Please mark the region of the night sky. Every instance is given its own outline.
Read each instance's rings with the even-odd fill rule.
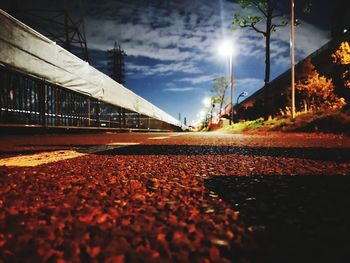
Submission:
[[[74,17],[84,16],[86,35],[90,58],[90,64],[107,74],[106,63],[107,56],[106,50],[111,49],[117,40],[126,53],[126,81],[125,86],[178,119],[179,111],[182,117],[187,117],[188,124],[197,119],[196,115],[203,109],[203,98],[209,95],[213,80],[220,76],[228,76],[228,59],[218,56],[218,47],[223,39],[233,39],[235,54],[234,61],[235,97],[244,90],[251,94],[263,86],[264,70],[264,39],[253,31],[238,29],[232,32],[231,25],[233,14],[242,11],[234,1],[216,0],[178,0],[174,1],[156,0],[133,0],[123,1],[101,0],[82,0],[69,2],[68,7]],[[329,41],[334,1],[313,1],[313,12],[308,16],[301,12],[304,1],[296,1],[296,18],[301,19],[301,25],[296,30],[296,60],[302,59]],[[288,69],[290,64],[289,49],[289,26],[280,29],[272,35],[271,50],[271,80]],[[63,7],[62,1],[37,1],[31,0],[17,5],[38,9],[49,9]],[[9,2],[5,0],[1,5],[4,10],[9,8]],[[289,0],[285,0],[285,5],[280,8],[288,11]]]

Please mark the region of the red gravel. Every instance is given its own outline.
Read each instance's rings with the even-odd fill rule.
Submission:
[[[242,262],[259,261],[249,253],[259,251],[259,240],[252,232],[248,212],[241,215],[216,187],[208,189],[207,178],[212,176],[323,175],[349,175],[350,170],[349,153],[350,139],[346,137],[327,135],[240,135],[226,135],[214,133],[202,134],[187,134],[161,139],[153,138],[167,136],[175,134],[121,134],[66,136],[2,137],[0,149],[3,156],[12,156],[21,153],[58,149],[77,149],[87,146],[117,142],[138,142],[142,144],[30,168],[0,167],[1,198],[0,203],[0,260],[7,262],[19,261],[34,262],[48,261],[135,262]]]

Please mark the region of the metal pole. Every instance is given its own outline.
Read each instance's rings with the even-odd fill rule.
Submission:
[[[294,0],[291,0],[291,39],[290,43],[291,49],[291,80],[292,98],[292,117],[294,120],[295,116],[295,73],[295,68],[294,45],[294,20],[295,22],[294,15]]]
[[[233,91],[234,93],[233,88],[233,61],[232,54],[230,54],[230,94],[231,92],[230,96],[231,110],[230,123],[229,121],[230,125],[233,123],[234,112],[233,101]]]

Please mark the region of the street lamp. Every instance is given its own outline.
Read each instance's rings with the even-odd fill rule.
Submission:
[[[244,91],[242,92],[241,92],[237,98],[236,105],[238,105],[240,97],[244,97],[248,96],[248,92]],[[237,112],[236,117],[238,121],[239,119],[239,115],[238,106],[237,108]]]
[[[230,77],[230,97],[231,109],[230,120],[229,124],[231,125],[233,121],[233,79],[233,51],[232,42],[228,41],[226,41],[222,43],[219,49],[219,53],[223,56],[225,57],[229,57],[229,61]]]
[[[237,98],[236,106],[237,105],[238,105],[240,97],[244,97],[248,96],[248,92],[244,91],[242,92],[241,92]]]

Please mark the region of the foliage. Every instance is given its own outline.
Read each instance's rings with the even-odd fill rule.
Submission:
[[[341,76],[344,82],[344,86],[350,88],[350,71],[348,68],[350,67],[348,66],[350,63],[350,46],[348,42],[346,41],[344,42],[342,42],[338,50],[337,50],[333,53],[331,57],[332,57],[333,63],[340,65],[348,65],[346,66],[348,67],[341,71],[342,76]]]
[[[227,78],[222,76],[216,79],[215,80],[211,90],[212,95],[213,95],[211,99],[214,105],[215,104],[219,104],[219,110],[221,110],[223,106],[223,104],[225,100],[225,96],[228,86],[228,82]]]
[[[298,80],[303,81],[305,81],[308,77],[309,76],[315,71],[315,68],[311,61],[311,58],[308,58],[305,60],[296,67],[296,73]]]
[[[227,125],[227,126],[222,128],[221,131],[228,132],[237,133],[254,130],[262,128],[264,126],[265,122],[263,118],[258,118],[258,119],[250,121],[241,121],[237,123],[235,123],[231,125]]]
[[[342,42],[338,50],[335,51],[332,55],[333,63],[339,64],[346,65],[350,64],[350,46],[348,42],[346,41],[344,42]]]
[[[253,132],[267,132],[271,131],[294,132],[322,132],[340,134],[349,134],[350,130],[350,117],[349,115],[338,110],[322,110],[315,112],[299,113],[294,120],[287,116],[282,116],[265,121],[261,118],[253,121],[244,121],[228,126],[222,128],[221,131],[232,133]]]
[[[299,90],[302,96],[305,107],[310,109],[329,108],[334,108],[332,109],[341,108],[345,104],[343,99],[337,97],[334,91],[334,85],[332,80],[320,75],[313,67],[311,61],[306,61],[304,68],[308,70],[307,74],[296,83],[296,89]]]
[[[259,118],[259,119],[249,122],[247,126],[250,127],[259,127],[264,125],[264,120],[263,118]]]
[[[260,15],[252,15],[242,16],[238,13],[234,14],[233,25],[238,25],[242,28],[250,28],[266,37],[270,35],[271,32],[275,32],[278,27],[285,26],[288,22],[284,19],[279,23],[272,23],[273,19],[280,17],[285,17],[283,13],[279,13],[278,8],[278,1],[267,1],[269,0],[261,1],[239,0],[239,3],[242,8],[254,8],[259,11]],[[266,20],[266,25],[265,29],[258,28],[259,22]]]

